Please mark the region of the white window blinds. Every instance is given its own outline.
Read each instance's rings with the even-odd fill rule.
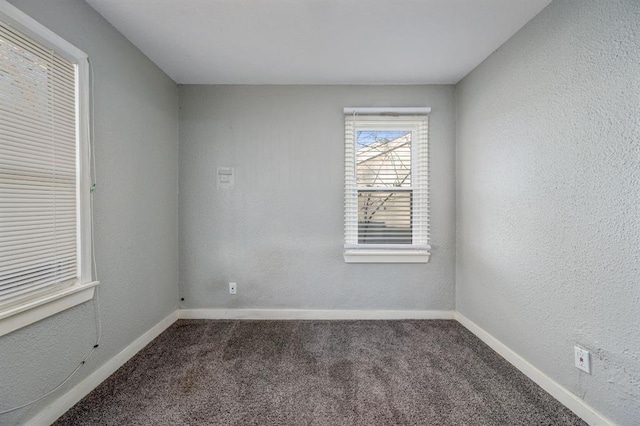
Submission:
[[[345,109],[345,249],[364,249],[427,250],[429,234],[428,161],[428,115],[422,114],[389,116],[381,115],[361,115],[354,112],[348,114]]]
[[[0,22],[0,306],[27,296],[76,283],[79,277],[78,264],[78,153],[76,95],[76,65]]]

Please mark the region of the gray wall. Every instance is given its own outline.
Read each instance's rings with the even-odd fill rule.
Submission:
[[[640,89],[638,47],[640,3],[633,0],[614,2],[556,0],[458,85],[455,103],[453,86],[184,86],[180,88],[180,274],[178,278],[177,168],[178,91],[175,84],[81,0],[11,0],[16,5],[89,54],[95,66],[96,150],[99,187],[96,196],[96,243],[105,339],[98,352],[55,399],[177,308],[177,278],[184,308],[453,309],[455,274],[457,309],[567,388],[618,423],[633,424],[640,416],[640,289],[639,251]],[[430,130],[433,256],[427,265],[346,265],[342,258],[343,212],[343,107],[427,105],[433,107]],[[50,390],[71,371],[94,343],[93,305],[87,303],[0,338],[0,410],[23,402]],[[593,351],[593,375],[586,375],[573,368],[573,345],[578,342]],[[215,171],[218,166],[236,167],[236,184],[233,190],[216,190]],[[1,424],[19,424],[45,407],[43,403],[0,418]],[[238,281],[238,296],[227,295],[228,281]],[[456,209],[458,213],[457,263],[454,270]],[[454,177],[456,130],[457,134],[457,188]]]
[[[191,308],[391,309],[413,309],[448,310],[454,308],[454,252],[455,226],[454,167],[454,87],[449,86],[201,86],[180,86],[180,290],[184,306]],[[344,106],[431,106],[430,135],[433,257],[429,264],[345,264],[342,256],[343,236],[344,124],[342,112]],[[235,189],[216,189],[216,167],[236,167]],[[238,282],[238,295],[228,295],[228,281]]]
[[[460,83],[457,87],[457,309],[566,388],[619,424],[637,425],[640,418],[640,133],[640,3],[636,0],[611,1],[589,0],[556,0]],[[582,344],[592,351],[592,376],[573,367],[573,344]]]
[[[177,308],[177,113],[178,91],[175,84],[82,0],[12,0],[15,5],[87,53],[94,64],[95,76],[95,140],[98,183],[95,201],[95,234],[103,328],[103,342],[97,352],[73,380],[46,402],[50,402],[92,372]],[[23,403],[48,391],[66,377],[93,346],[95,335],[92,301],[0,338],[0,410]],[[9,425],[22,422],[44,408],[41,402],[28,409],[0,417],[0,424]]]

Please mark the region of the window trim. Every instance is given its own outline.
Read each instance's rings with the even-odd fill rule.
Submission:
[[[0,0],[0,19],[7,24],[77,65],[76,84],[78,88],[76,95],[77,111],[77,135],[78,139],[77,152],[78,185],[77,198],[78,235],[77,240],[79,280],[72,285],[29,296],[0,308],[0,337],[13,331],[92,299],[98,282],[94,281],[92,269],[92,246],[90,157],[90,149],[89,145],[90,131],[89,122],[90,118],[89,75],[88,55],[48,29],[5,0]]]
[[[426,236],[427,240],[420,244],[403,245],[397,244],[359,244],[351,242],[347,234],[353,225],[354,217],[347,212],[357,210],[357,196],[354,202],[353,196],[348,193],[347,187],[352,186],[357,193],[358,188],[354,181],[357,172],[355,164],[356,158],[355,149],[356,129],[350,132],[347,127],[349,116],[365,116],[361,119],[368,122],[368,128],[372,126],[381,130],[391,130],[401,127],[405,128],[410,127],[415,131],[420,128],[419,121],[424,120],[431,110],[427,107],[407,108],[344,108],[345,128],[345,217],[344,262],[349,263],[425,263],[429,261],[431,248],[428,244],[428,230]],[[412,153],[412,183],[411,190],[415,192],[417,188],[413,173],[418,173],[415,163],[418,159],[418,143],[412,143],[411,149]],[[427,229],[429,224],[428,215],[428,164],[423,171],[426,175],[424,193],[427,198],[427,207],[423,213],[427,216],[425,220]],[[419,161],[428,160],[428,137],[423,142],[427,144],[424,151],[427,158]],[[409,124],[403,126],[403,121]]]

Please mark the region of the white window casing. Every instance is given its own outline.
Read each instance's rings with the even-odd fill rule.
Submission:
[[[344,258],[346,263],[427,263],[430,255],[429,234],[428,122],[429,108],[345,108],[345,229]],[[375,137],[375,141],[363,142],[365,137]],[[387,135],[394,140],[376,138]]]
[[[0,336],[91,299],[97,284],[92,275],[90,178],[89,75],[87,55],[68,43],[4,0],[0,0],[0,139]]]

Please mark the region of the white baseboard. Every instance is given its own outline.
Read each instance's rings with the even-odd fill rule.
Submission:
[[[179,309],[177,318],[184,319],[232,319],[255,320],[390,320],[413,319],[446,319],[451,320],[455,318],[455,312],[450,310],[437,311],[419,310],[313,310],[291,309]]]
[[[142,335],[86,378],[56,400],[54,401],[26,423],[29,426],[47,426],[51,424],[83,398],[130,359],[171,325],[178,319],[177,311],[176,310]]]
[[[178,309],[133,342],[101,367],[66,393],[56,400],[27,422],[27,426],[48,426],[84,397],[178,319],[217,319],[276,320],[387,320],[410,319],[431,319],[448,320],[455,319],[533,381],[581,418],[592,426],[613,425],[614,423],[598,412],[584,401],[546,375],[519,355],[472,321],[458,312],[448,310],[438,311],[414,310],[308,310],[286,309]]]
[[[520,371],[581,418],[590,425],[594,426],[607,425],[614,425],[614,423],[598,412],[584,401],[545,374],[497,339],[472,321],[458,312],[455,312],[455,319]]]

